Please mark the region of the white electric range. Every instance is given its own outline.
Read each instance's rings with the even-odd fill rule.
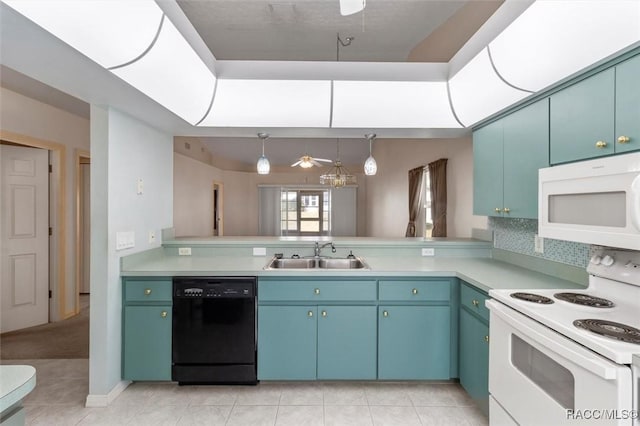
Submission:
[[[489,295],[494,299],[486,301],[490,311],[490,363],[489,380],[491,424],[552,425],[572,424],[605,425],[640,425],[639,412],[640,367],[634,363],[634,355],[640,354],[640,251],[604,250],[592,257],[587,269],[590,284],[584,290],[490,290]]]

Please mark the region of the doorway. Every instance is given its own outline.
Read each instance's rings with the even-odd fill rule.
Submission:
[[[77,178],[76,183],[76,293],[78,298],[77,304],[81,309],[84,304],[88,303],[88,298],[81,296],[90,294],[90,187],[90,156],[88,152],[76,150],[76,174]]]
[[[212,236],[223,236],[223,183],[213,181],[213,229]]]

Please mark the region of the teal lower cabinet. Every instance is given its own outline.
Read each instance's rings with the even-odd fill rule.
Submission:
[[[172,282],[170,278],[146,277],[123,277],[123,288],[122,369],[122,377],[127,380],[144,381],[171,381],[172,305]]]
[[[319,306],[318,332],[317,378],[324,380],[376,380],[376,348],[377,344],[376,321],[376,306]]]
[[[450,306],[384,306],[380,305],[378,309],[378,378],[385,380],[419,380],[450,379]]]
[[[276,305],[274,306],[259,306],[258,311],[258,376],[260,380],[314,380],[316,376],[317,334],[317,306],[286,306]]]
[[[459,321],[459,376],[461,384],[471,397],[485,413],[488,413],[488,399],[489,395],[488,386],[489,352],[489,324],[488,317],[484,313],[484,303],[487,298],[485,294],[470,286],[462,283],[462,296]],[[483,310],[479,311],[480,306]]]

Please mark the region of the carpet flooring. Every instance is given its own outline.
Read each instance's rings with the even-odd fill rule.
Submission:
[[[6,333],[0,335],[0,359],[62,359],[89,358],[89,295],[81,295],[81,310],[79,314],[66,320],[42,325]]]

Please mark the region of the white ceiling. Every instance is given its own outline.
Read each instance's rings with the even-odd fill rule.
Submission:
[[[346,17],[339,15],[338,0],[254,1],[183,0],[178,2],[184,13],[213,55],[220,60],[336,61],[336,32],[343,38],[354,36],[351,46],[340,48],[340,61],[404,62],[408,60],[412,50],[458,14],[468,2],[457,0],[368,0],[365,12]],[[198,137],[214,155],[248,163],[255,162],[259,147],[256,139],[245,136],[265,130],[221,128],[212,133],[186,125],[153,102],[122,82],[11,10],[1,4],[5,38],[0,75],[2,86],[81,116],[88,116],[88,102],[111,105],[151,123],[161,123],[159,127],[178,135]],[[294,132],[290,129],[274,128],[269,131],[277,135],[267,141],[267,154],[274,166],[288,165],[305,153],[318,157],[336,159],[336,152],[335,131],[323,132],[323,138],[314,138],[317,132],[311,129]],[[340,156],[345,164],[359,164],[368,156],[368,146],[363,135],[373,129],[350,129],[339,134],[353,138],[341,138]],[[466,129],[415,129],[408,137],[429,137],[458,136],[465,133]],[[456,25],[446,38],[461,46],[482,22],[471,29]],[[482,0],[474,3],[491,3],[495,9],[503,0]],[[44,82],[49,78],[58,89],[39,82],[40,76]],[[31,78],[10,68],[13,64]],[[412,59],[429,61],[429,55]],[[74,87],[65,94],[65,87]],[[456,29],[465,35],[454,33]]]

